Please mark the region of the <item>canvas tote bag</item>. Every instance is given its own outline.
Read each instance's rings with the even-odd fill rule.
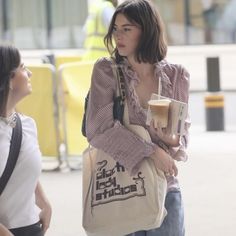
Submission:
[[[130,233],[141,230],[149,230],[159,227],[162,223],[164,218],[167,214],[164,205],[167,187],[166,179],[163,172],[155,168],[154,164],[151,158],[145,158],[142,162],[140,169],[136,175],[130,176],[123,166],[121,165],[106,153],[93,147],[88,147],[83,154],[83,226],[88,236],[123,236]],[[130,130],[143,138],[147,141],[151,139],[148,132],[143,127],[136,125],[129,124],[127,105],[125,103],[124,116],[124,125]]]

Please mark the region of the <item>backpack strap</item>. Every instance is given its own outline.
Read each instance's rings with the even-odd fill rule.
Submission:
[[[18,114],[16,114],[17,119],[16,121],[16,125],[13,129],[11,138],[10,147],[8,158],[6,165],[6,166],[2,175],[0,178],[0,195],[1,195],[13,171],[17,161],[19,154],[21,145],[22,137],[22,127],[21,120]]]

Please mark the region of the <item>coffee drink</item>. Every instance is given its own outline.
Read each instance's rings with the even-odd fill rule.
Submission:
[[[154,120],[154,125],[156,129],[157,125],[158,123],[161,128],[166,128],[168,124],[169,104],[170,106],[171,100],[169,99],[155,99],[157,100],[152,100],[148,101],[149,106],[153,120]]]

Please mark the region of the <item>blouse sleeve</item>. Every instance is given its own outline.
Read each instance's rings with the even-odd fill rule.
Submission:
[[[175,99],[184,102],[188,104],[189,98],[189,78],[190,76],[188,72],[184,67],[180,66],[180,75],[177,79],[175,85],[176,86],[175,91]],[[179,147],[170,149],[170,152],[173,158],[179,161],[186,161],[188,157],[187,152],[186,154],[186,149],[188,145],[189,139],[189,128],[191,123],[190,120],[189,111],[185,120],[184,130],[184,134],[180,137],[180,143]]]
[[[87,112],[86,125],[86,131],[88,142],[94,147],[102,150],[110,155],[121,164],[133,175],[138,169],[140,163],[144,158],[149,156],[155,151],[156,145],[145,141],[124,127],[119,121],[115,121],[113,117],[113,102],[116,92],[117,81],[114,78],[112,67],[112,62],[106,58],[102,58],[95,63],[93,71]]]
[[[178,88],[181,91],[183,91],[182,93],[180,92],[180,100],[188,104],[189,102],[189,94],[190,80],[190,76],[188,72],[185,68],[182,67],[182,71],[180,79],[180,82]],[[189,137],[188,139],[189,134],[189,130],[191,123],[189,113],[189,109],[187,115],[187,116],[185,120],[185,131],[183,136],[182,143],[186,148],[188,145]]]

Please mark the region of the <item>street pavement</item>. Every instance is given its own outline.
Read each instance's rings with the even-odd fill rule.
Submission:
[[[236,180],[236,147],[235,143],[236,133],[236,126],[224,131],[216,131],[206,132],[204,126],[194,125],[191,129],[191,135],[190,145],[188,150],[189,156],[189,160],[185,163],[178,163],[179,171],[179,176],[185,208],[186,232],[186,236],[236,236],[236,227],[235,223],[236,215],[236,189],[234,181]],[[81,171],[69,171],[65,168],[58,172],[43,172],[41,178],[41,182],[52,204],[53,214],[50,228],[46,236],[85,236],[81,223],[82,217],[82,175]]]

